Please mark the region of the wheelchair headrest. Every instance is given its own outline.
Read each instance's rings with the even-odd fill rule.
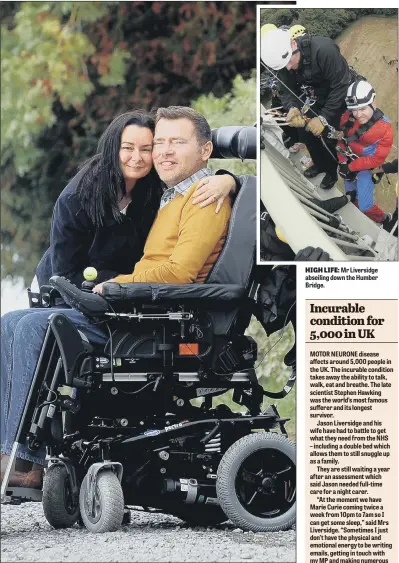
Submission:
[[[249,159],[256,159],[257,131],[256,127],[240,126],[225,126],[212,130],[213,151],[210,158],[238,158],[242,160]]]

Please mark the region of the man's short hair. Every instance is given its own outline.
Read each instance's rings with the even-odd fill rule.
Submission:
[[[166,108],[162,107],[157,110],[155,120],[156,125],[162,118],[170,120],[182,119],[184,118],[190,120],[194,127],[197,139],[201,146],[212,139],[211,129],[207,121],[203,115],[197,111],[189,107],[181,106],[171,106]]]

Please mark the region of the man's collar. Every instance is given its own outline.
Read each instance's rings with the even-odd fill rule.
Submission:
[[[160,206],[160,210],[162,208],[179,194],[184,196],[193,183],[213,174],[209,168],[202,168],[189,177],[172,187],[168,187],[164,184],[165,188],[161,199]]]
[[[167,189],[172,189],[173,187],[174,191],[183,195],[189,188],[193,183],[205,177],[213,174],[211,170],[205,167],[199,170],[192,175],[175,185],[176,186],[170,187],[166,186]]]

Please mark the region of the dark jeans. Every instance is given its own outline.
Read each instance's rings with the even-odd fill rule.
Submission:
[[[103,345],[109,339],[100,327],[93,324],[79,312],[73,309],[33,309],[13,311],[4,315],[1,320],[1,454],[10,455],[24,407],[39,356],[47,326],[47,322],[49,315],[55,312],[64,314],[86,335],[91,343]],[[16,457],[38,463],[43,464],[45,456],[44,448],[34,454],[24,445],[19,445]]]

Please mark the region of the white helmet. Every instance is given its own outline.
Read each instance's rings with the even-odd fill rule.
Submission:
[[[358,80],[353,83],[349,86],[345,100],[348,109],[351,110],[367,107],[369,105],[374,101],[375,97],[375,92],[373,88],[370,83],[364,80]]]
[[[274,70],[279,70],[285,67],[288,63],[292,55],[291,40],[289,31],[278,30],[270,30],[261,40],[261,58],[267,66]]]
[[[261,27],[261,38],[262,38],[268,33],[273,30],[277,30],[278,29],[276,25],[269,23],[265,24]]]

